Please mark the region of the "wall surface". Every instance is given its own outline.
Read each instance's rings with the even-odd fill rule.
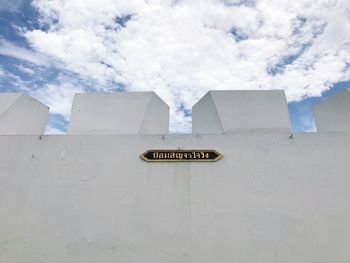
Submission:
[[[350,178],[349,167],[350,133],[300,133],[290,138],[288,132],[247,132],[218,135],[116,135],[0,136],[0,263],[63,263],[114,262],[137,263],[170,263],[189,262],[216,263],[223,262],[232,263],[257,262],[310,263],[350,262]],[[216,163],[146,163],[139,157],[146,149],[164,149],[215,149],[225,156]]]
[[[194,135],[167,135],[169,107],[153,93],[130,93],[77,95],[74,103],[68,135],[41,135],[47,114],[47,107],[24,95],[0,94],[0,164],[0,263],[178,263],[350,263],[350,176],[349,167],[350,145],[350,120],[349,115],[350,93],[346,90],[317,106],[315,114],[319,132],[290,134],[287,106],[282,91],[258,91],[222,91],[210,92],[198,102],[193,111]],[[224,154],[218,162],[150,163],[142,160],[139,155],[149,149],[212,149]]]
[[[193,106],[192,111],[192,129],[194,134],[213,134],[234,132],[246,130],[254,131],[271,130],[290,131],[290,124],[286,98],[283,90],[234,90],[236,91],[227,90],[225,91],[210,91]]]
[[[315,119],[317,126],[317,131],[328,132],[350,132],[350,89],[345,89],[328,98],[315,106],[314,111]]]
[[[169,132],[169,106],[163,101],[153,92],[116,92],[114,93],[88,93],[76,94],[74,98],[68,132],[68,134],[88,134],[92,135],[101,134],[156,134],[164,134]]]
[[[20,93],[0,93],[0,135],[25,135],[42,134],[45,132],[45,128],[48,115],[49,108],[26,94]]]

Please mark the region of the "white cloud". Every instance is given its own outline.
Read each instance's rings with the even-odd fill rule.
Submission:
[[[50,64],[48,60],[41,54],[37,54],[37,53],[25,48],[20,47],[16,45],[15,45],[8,41],[0,38],[0,55],[8,56],[13,57],[17,59],[22,60],[38,65],[42,65],[47,66]]]
[[[184,107],[188,110],[207,90],[222,89],[285,89],[289,101],[301,100],[306,97],[319,96],[334,83],[349,79],[350,47],[350,5],[348,0],[297,0],[293,1],[281,0],[259,0],[255,1],[229,0],[178,1],[170,0],[97,0],[93,1],[77,0],[35,0],[34,4],[41,13],[42,22],[51,25],[47,32],[39,30],[29,31],[25,35],[33,47],[39,52],[63,63],[65,69],[80,75],[83,79],[95,81],[97,85],[96,90],[111,90],[116,83],[123,83],[129,91],[144,90],[154,90],[171,106],[171,131],[189,130],[189,120],[179,108]],[[59,95],[64,99],[65,93]]]
[[[25,65],[19,65],[18,68],[20,71],[30,75],[34,75],[35,73],[35,72],[32,68],[24,66]]]
[[[316,132],[317,130],[314,118],[313,117],[311,114],[305,114],[305,115],[301,117],[300,121],[300,125],[302,128],[304,132]]]
[[[65,82],[63,79],[60,84],[48,84],[42,88],[38,89],[31,93],[32,96],[49,107],[50,109],[50,113],[63,115],[68,122],[70,113],[75,93],[79,93],[84,92],[84,88],[74,85],[74,83]]]

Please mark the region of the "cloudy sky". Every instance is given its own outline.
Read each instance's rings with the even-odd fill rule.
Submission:
[[[345,87],[350,87],[350,0],[163,0],[0,0],[0,92],[27,92],[51,108],[47,133],[60,133],[66,131],[72,100],[75,92],[154,91],[171,107],[171,132],[191,132],[191,107],[209,90],[258,89],[284,89],[288,100],[293,129],[297,131],[309,131],[315,129],[311,108],[313,104]]]

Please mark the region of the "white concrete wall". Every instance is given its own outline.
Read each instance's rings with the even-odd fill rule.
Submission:
[[[68,133],[71,134],[164,134],[168,133],[169,125],[169,107],[153,92],[118,92],[116,93],[94,93],[76,94],[74,99]]]
[[[212,263],[221,262],[276,262],[293,263],[328,262],[348,263],[350,256],[350,184],[349,167],[350,133],[322,133],[296,134],[291,140],[288,133],[278,132],[274,133],[263,133],[211,135],[126,136],[45,136],[41,139],[37,136],[0,136],[0,262],[11,263],[69,262],[73,263],[102,262],[150,262],[194,262]],[[219,161],[214,163],[146,163],[138,156],[146,150],[155,148],[166,149],[189,148],[214,148],[225,156]]]
[[[0,93],[0,135],[9,135],[20,134],[24,135],[37,134],[43,134],[45,130],[49,108],[32,98],[26,94],[20,93]]]
[[[192,129],[194,134],[210,134],[225,133],[246,130],[271,130],[290,131],[289,117],[286,98],[283,90],[264,90],[256,91],[236,90],[234,91],[210,91],[192,107]]]
[[[114,120],[113,115],[120,106],[115,106],[115,99],[110,103],[102,96],[107,106],[100,111],[92,108],[101,104],[101,100],[95,104],[88,94],[83,100],[84,112],[79,113],[79,102],[73,108],[73,122],[72,135],[50,136],[10,135],[0,136],[0,263],[93,263],[97,262],[150,263],[198,263],[245,263],[269,263],[273,262],[294,263],[348,263],[350,258],[350,175],[349,170],[350,132],[342,130],[338,132],[298,133],[291,138],[285,110],[282,98],[265,107],[282,111],[271,127],[263,122],[250,122],[259,117],[269,121],[273,115],[263,112],[259,113],[246,107],[249,120],[238,119],[244,129],[236,129],[237,122],[230,124],[230,120],[237,120],[231,110],[230,103],[222,101],[223,97],[214,99],[206,97],[202,100],[211,110],[201,107],[196,120],[207,121],[215,126],[201,125],[196,131],[225,134],[163,135],[143,135],[160,127],[152,116],[159,112],[159,101],[150,100],[145,104],[144,96],[133,107],[128,99],[128,107],[141,109],[145,115],[137,116],[133,110],[123,132],[136,133],[132,135],[120,135],[120,126],[107,123]],[[139,155],[149,149],[214,149],[225,155],[217,163],[150,163],[142,161]],[[0,111],[13,104],[14,99],[0,103]],[[232,108],[244,109],[244,105],[237,100]],[[224,104],[221,110],[214,102],[220,101]],[[102,126],[93,123],[89,127],[89,121],[98,121]],[[271,99],[269,93],[265,102]],[[84,132],[97,134],[78,134]],[[93,116],[87,116],[90,110]]]
[[[344,132],[342,131],[350,132],[350,89],[346,89],[322,101],[314,107],[314,112],[317,129],[317,131],[322,132]]]

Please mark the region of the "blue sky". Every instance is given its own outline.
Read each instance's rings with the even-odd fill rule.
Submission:
[[[206,0],[202,1],[138,0],[121,1],[111,0],[86,1],[82,0],[38,0],[34,2],[17,0],[11,1],[0,0],[0,92],[26,92],[50,107],[48,133],[65,133],[69,119],[70,109],[74,93],[83,92],[145,91],[153,90],[171,107],[171,131],[177,133],[190,133],[191,121],[190,110],[193,104],[209,90],[258,89],[284,89],[287,97],[293,131],[309,131],[316,130],[311,107],[321,100],[350,85],[350,4],[345,1],[270,1]]]

